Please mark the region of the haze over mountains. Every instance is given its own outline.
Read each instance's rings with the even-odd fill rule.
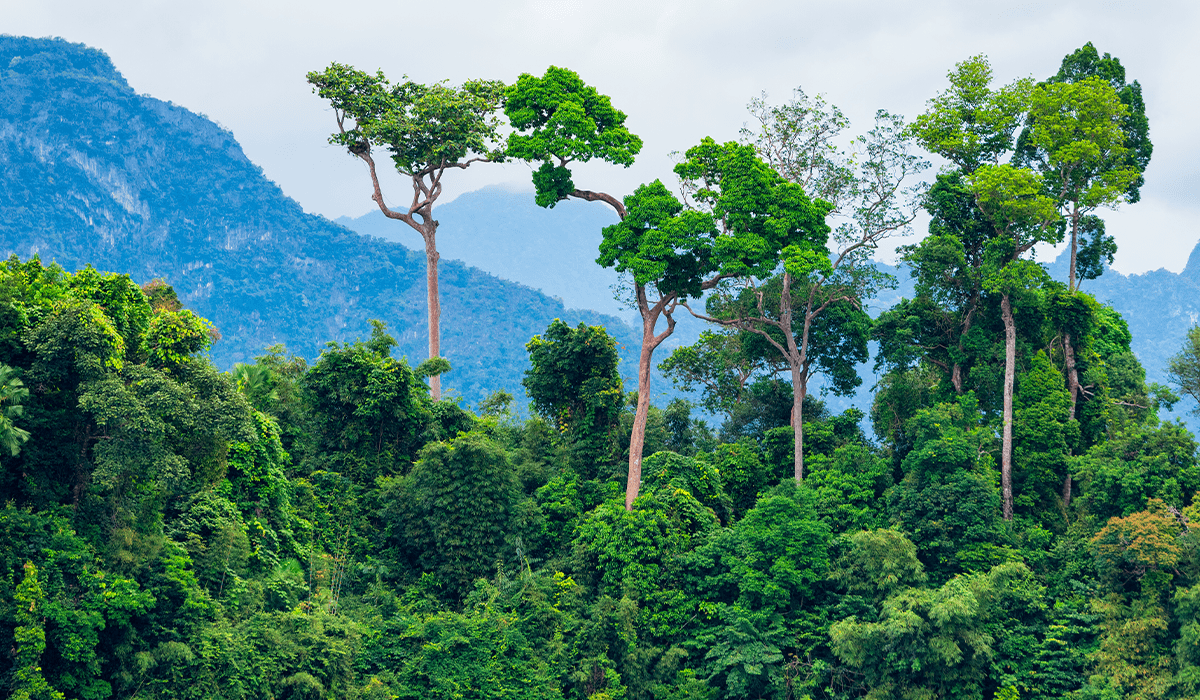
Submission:
[[[370,317],[387,321],[400,343],[398,351],[416,361],[425,358],[424,262],[414,232],[376,212],[335,222],[306,213],[245,157],[233,134],[183,107],[135,93],[103,52],[63,41],[2,36],[0,48],[0,253],[54,260],[71,270],[83,265],[130,274],[139,283],[161,276],[173,284],[186,304],[215,323],[224,337],[212,351],[220,368],[251,359],[272,343],[285,343],[291,351],[312,359],[326,342],[366,336]],[[472,404],[500,387],[524,398],[519,382],[527,362],[523,344],[555,318],[604,324],[623,346],[624,373],[630,378],[639,336],[628,323],[633,314],[612,297],[618,275],[595,264],[601,228],[616,219],[605,206],[567,201],[548,211],[535,206],[531,194],[489,187],[438,207],[444,349],[454,368],[444,383]],[[1163,270],[1127,276],[1111,271],[1082,287],[1121,312],[1130,323],[1134,349],[1146,367],[1149,381],[1165,382],[1166,359],[1178,350],[1186,330],[1200,318],[1200,245],[1180,275]],[[871,304],[875,313],[912,292],[906,272],[883,266],[899,278],[901,287]],[[690,343],[703,325],[686,318],[670,344]],[[873,382],[866,364],[864,388],[854,400],[865,410]],[[1062,259],[1049,266],[1057,278],[1065,277]],[[670,389],[660,378],[655,393]]]
[[[99,269],[128,273],[140,284],[161,276],[175,286],[183,302],[214,322],[224,337],[213,349],[213,358],[222,369],[252,358],[272,343],[285,343],[290,351],[312,359],[329,340],[347,341],[368,335],[371,317],[387,322],[400,343],[397,353],[418,361],[425,358],[424,259],[401,245],[355,233],[324,218],[307,214],[247,159],[231,132],[182,107],[135,93],[102,51],[63,41],[2,36],[0,50],[0,253],[42,257],[71,270],[89,263]],[[546,295],[447,258],[441,262],[443,349],[454,368],[444,384],[473,404],[496,388],[505,388],[523,398],[519,383],[527,361],[524,343],[558,316],[569,322],[603,323],[627,347],[637,347],[633,331],[619,321],[591,311],[573,311]]]

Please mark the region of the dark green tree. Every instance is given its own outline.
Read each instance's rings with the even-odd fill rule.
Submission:
[[[419,461],[408,476],[390,481],[385,487],[383,517],[391,544],[416,575],[424,572],[435,575],[451,599],[458,600],[466,596],[477,578],[489,578],[500,565],[514,570],[526,564],[513,561],[525,529],[520,508],[523,494],[504,449],[479,432],[469,432],[446,442],[431,443],[421,451]]]
[[[425,431],[434,422],[433,409],[425,389],[405,361],[390,358],[390,349],[395,343],[382,324],[376,324],[370,341],[331,344],[298,383],[311,425],[311,448],[307,450],[305,470],[325,469],[342,473],[368,486],[379,476],[393,476],[406,471],[425,440]]]
[[[624,398],[618,367],[619,360],[614,339],[601,327],[581,324],[574,329],[556,318],[542,335],[536,336],[525,346],[529,352],[531,368],[527,371],[523,383],[535,410],[554,426],[572,448],[574,454],[573,467],[583,478],[592,479],[601,476],[602,465],[612,462],[614,447],[614,435]]]

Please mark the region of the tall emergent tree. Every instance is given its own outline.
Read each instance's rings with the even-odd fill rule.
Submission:
[[[404,222],[421,235],[426,251],[429,342],[429,357],[440,357],[440,309],[437,265],[440,257],[436,245],[437,222],[433,217],[433,207],[442,191],[442,178],[448,169],[464,169],[476,162],[503,161],[504,153],[498,142],[499,119],[495,115],[503,99],[505,86],[499,81],[471,80],[456,88],[443,83],[421,84],[406,80],[393,86],[380,71],[373,75],[347,65],[332,63],[326,70],[307,73],[307,79],[319,96],[330,101],[339,129],[330,138],[330,143],[347,147],[348,152],[366,162],[373,186],[372,199],[386,217]],[[394,210],[386,204],[372,151],[373,146],[386,149],[398,173],[411,178],[413,194],[408,207]],[[440,400],[440,375],[430,376],[431,396]]]
[[[904,187],[905,180],[928,166],[910,152],[902,118],[879,110],[874,129],[853,143],[862,152],[848,157],[834,141],[849,123],[838,108],[796,89],[792,101],[774,108],[759,98],[749,105],[760,124],[759,131],[742,130],[759,155],[787,182],[801,186],[837,224],[832,235],[836,248],[831,256],[822,243],[820,255],[781,248],[781,268],[768,269],[765,279],[749,269],[723,285],[710,300],[708,320],[760,335],[777,352],[783,368],[790,372],[793,390],[794,478],[803,479],[803,403],[813,371],[819,370],[827,376],[835,393],[848,393],[861,382],[853,366],[866,360],[870,322],[862,307],[863,301],[894,280],[876,271],[870,253],[885,239],[905,231],[917,212],[920,188]],[[699,161],[692,161],[696,172],[704,172]]]
[[[1103,261],[1111,263],[1117,247],[1111,236],[1105,234],[1104,221],[1092,212],[1101,207],[1115,207],[1124,202],[1137,202],[1153,149],[1139,83],[1125,84],[1125,72],[1119,61],[1106,53],[1102,58],[1090,42],[1064,58],[1059,72],[1033,90],[1028,124],[1018,138],[1016,160],[1041,172],[1070,232],[1068,290],[1075,293],[1080,279],[1093,279],[1103,273]],[[1064,331],[1063,346],[1068,388],[1071,399],[1070,418],[1075,418],[1081,388],[1072,333]],[[1069,475],[1063,498],[1070,501]]]
[[[569,165],[597,159],[628,167],[642,147],[642,140],[624,126],[626,115],[612,106],[610,99],[582,81],[576,73],[568,69],[551,66],[541,78],[525,73],[506,91],[505,112],[514,130],[508,137],[507,156],[541,165],[532,173],[537,205],[549,208],[568,198],[602,202],[610,206],[623,221],[629,216],[626,202],[610,194],[576,188]],[[640,485],[641,452],[649,406],[649,371],[652,352],[675,328],[670,315],[675,305],[663,298],[653,303],[646,297],[644,285],[634,285],[638,308],[643,320],[643,342],[639,368],[638,405],[631,437],[626,505],[630,508]],[[668,328],[661,334],[654,333],[657,321],[665,312],[668,318]],[[644,196],[654,200],[655,192]]]
[[[964,186],[992,231],[982,250],[977,278],[983,291],[999,294],[1005,333],[1005,363],[1003,386],[1003,430],[1001,472],[1004,518],[1012,518],[1012,430],[1016,356],[1016,329],[1011,297],[1045,275],[1041,267],[1022,258],[1038,243],[1062,238],[1053,225],[1058,219],[1055,202],[1047,195],[1043,178],[1032,170],[1000,161],[1012,153],[1014,135],[1030,108],[1033,81],[1025,78],[998,89],[991,89],[992,69],[982,54],[958,64],[949,74],[950,88],[930,101],[928,111],[916,119],[910,131],[926,149],[945,158],[961,172]]]

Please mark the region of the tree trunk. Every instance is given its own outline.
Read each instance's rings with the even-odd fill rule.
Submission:
[[[657,346],[674,331],[674,321],[668,311],[668,327],[662,334],[656,336],[655,331],[657,321],[667,304],[669,299],[660,299],[654,306],[650,306],[646,298],[644,286],[636,284],[635,288],[639,312],[642,318],[643,332],[638,371],[638,400],[630,439],[626,499],[626,509],[630,510],[640,491],[642,453],[650,399],[650,372],[653,353]]]
[[[1067,373],[1068,387],[1070,395],[1070,410],[1068,420],[1075,420],[1079,393],[1081,388],[1079,381],[1071,333],[1065,333],[1063,342],[1064,348],[1064,355]],[[1063,491],[1064,508],[1069,506],[1071,500],[1072,478],[1068,470],[1064,480]],[[1068,449],[1068,455],[1072,452]]]
[[[1012,465],[1013,394],[1015,379],[1016,329],[1009,296],[1006,292],[1002,297],[1001,303],[1002,315],[1005,328],[1005,370],[1003,392],[1003,426],[1001,475],[1002,482],[1003,516],[1006,521],[1012,521],[1013,511]]]
[[[626,494],[626,509],[630,510],[639,493],[641,477],[641,466],[649,404],[650,367],[653,348],[653,326],[643,320],[643,341],[639,358],[638,379],[638,398],[629,447],[628,475]]]
[[[958,342],[958,349],[961,354],[963,350],[965,339],[973,324],[973,318],[979,302],[979,295],[977,290],[972,298],[962,325],[962,330]],[[964,380],[962,367],[960,363],[956,361],[953,364],[951,372],[951,380],[957,395],[962,395],[964,392]]]
[[[807,387],[807,378],[803,372],[793,368],[792,372],[793,396],[793,408],[792,412],[794,439],[794,478],[797,483],[802,482],[804,465],[803,454],[803,401],[806,395]]]
[[[1069,291],[1073,292],[1077,290],[1077,258],[1078,236],[1079,212],[1077,207],[1071,212],[1072,226],[1070,244],[1069,279]]]
[[[434,222],[432,229],[426,234],[422,231],[425,244],[427,267],[427,296],[429,348],[429,358],[440,357],[440,304],[438,284],[438,264],[440,255],[436,248],[435,236],[436,222]],[[435,402],[441,400],[440,375],[429,377],[431,397]]]

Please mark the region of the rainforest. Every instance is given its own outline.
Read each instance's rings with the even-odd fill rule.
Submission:
[[[303,213],[246,159],[229,133],[179,107],[134,94],[102,52],[61,41],[0,36],[0,240],[11,254],[0,266],[0,687],[12,698],[259,698],[673,700],[1180,698],[1200,697],[1200,528],[1200,472],[1195,435],[1166,412],[1200,398],[1200,326],[1179,333],[1150,381],[1123,313],[1082,289],[1108,272],[1117,247],[1101,215],[1137,204],[1153,150],[1141,85],[1090,43],[1066,55],[1056,73],[997,85],[987,56],[965,57],[912,120],[882,110],[860,131],[820,94],[751,100],[746,127],[692,144],[661,177],[622,194],[588,189],[586,162],[628,167],[644,146],[611,98],[563,66],[500,81],[418,83],[333,62],[306,75],[314,100],[330,110],[330,143],[363,162],[363,184],[387,221],[420,243],[416,253]],[[593,266],[614,273],[632,323],[585,310],[439,257],[441,178],[500,161],[529,163],[535,204],[555,214],[585,205],[604,210]],[[404,196],[384,199],[382,169],[402,177]],[[898,268],[875,264],[875,251],[900,241]],[[1065,255],[1054,270],[1035,255],[1057,244]]]

